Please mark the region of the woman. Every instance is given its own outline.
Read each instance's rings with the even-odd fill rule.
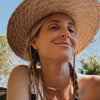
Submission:
[[[99,22],[98,24],[99,17],[98,13],[99,9],[99,5],[98,1],[88,0],[87,1],[83,0],[72,0],[74,1],[64,0],[24,0],[17,8],[11,17],[8,24],[7,35],[8,41],[10,46],[15,53],[17,55],[23,59],[29,61],[30,63],[30,67],[23,65],[22,65],[15,67],[11,74],[8,82],[7,99],[8,100],[79,100],[99,100],[100,98],[100,97],[97,93],[95,98],[89,91],[89,89],[82,83],[87,83],[88,86],[91,79],[89,76],[87,79],[82,77],[78,79],[75,70],[75,55],[82,51],[91,41],[95,35],[99,27]],[[100,83],[100,78],[95,78],[95,81],[91,81],[96,84],[97,82]],[[97,86],[97,89],[100,89],[100,86]],[[91,96],[87,96],[88,92]],[[78,81],[79,79],[79,87],[78,85]],[[92,84],[91,88],[94,88]],[[95,9],[90,9],[93,8]],[[39,65],[40,67],[37,66]]]

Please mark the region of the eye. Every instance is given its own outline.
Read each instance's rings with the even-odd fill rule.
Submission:
[[[56,26],[51,26],[50,29],[53,30],[58,30],[59,28],[59,26],[58,26],[54,25]]]
[[[69,28],[68,30],[72,35],[74,33],[75,35],[75,31],[73,29]]]

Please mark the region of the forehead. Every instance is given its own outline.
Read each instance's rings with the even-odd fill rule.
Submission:
[[[55,13],[57,14],[53,14],[48,17],[46,23],[55,22],[68,22],[69,24],[69,22],[73,24],[74,26],[75,24],[74,20],[69,16],[70,15],[59,13]]]

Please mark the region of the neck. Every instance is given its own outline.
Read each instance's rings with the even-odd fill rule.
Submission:
[[[45,87],[49,87],[49,88],[58,90],[59,91],[63,91],[64,90],[69,86],[70,82],[70,72],[68,62],[62,62],[58,63],[60,62],[55,63],[51,63],[51,61],[48,65],[48,63],[43,64],[45,63],[41,64],[42,68],[41,69],[41,73],[43,84]]]
[[[44,97],[45,99],[43,100],[73,100],[73,96],[71,88],[71,85],[69,85],[65,90],[61,91],[53,91],[49,89],[44,87],[43,89],[44,93]]]

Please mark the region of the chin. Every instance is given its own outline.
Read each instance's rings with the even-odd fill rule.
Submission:
[[[60,54],[62,55],[57,55],[53,58],[56,58],[54,59],[60,61],[69,62],[72,58],[74,56],[70,55],[64,55]]]
[[[65,61],[69,61],[73,58],[74,54],[71,52],[67,53],[69,52],[62,54],[60,57]]]

